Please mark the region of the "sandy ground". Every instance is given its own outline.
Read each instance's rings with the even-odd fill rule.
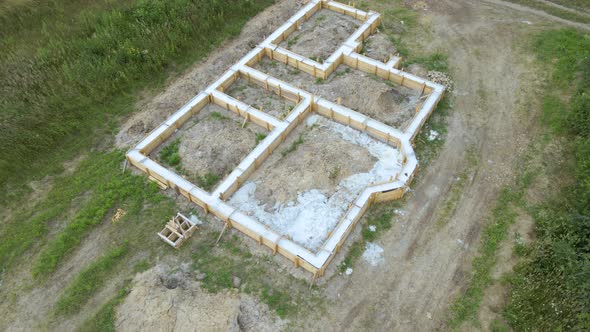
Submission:
[[[234,332],[243,331],[268,331],[284,326],[284,321],[275,318],[266,305],[260,303],[254,298],[248,295],[241,294],[235,289],[213,294],[207,292],[201,289],[196,275],[188,265],[183,265],[179,268],[172,268],[161,263],[153,268],[136,276],[133,281],[134,287],[117,310],[116,329],[123,331],[230,331]]]
[[[351,36],[354,32],[362,23],[350,16],[338,13],[325,9],[321,9],[300,26],[299,30],[293,32],[286,40],[278,45],[310,59],[315,59],[321,62],[329,57],[347,38]]]
[[[441,50],[448,54],[455,84],[454,106],[449,116],[448,135],[439,157],[421,172],[392,228],[381,237],[377,244],[384,249],[384,262],[374,267],[360,260],[350,276],[336,276],[320,281],[328,304],[326,309],[292,322],[288,329],[336,331],[344,330],[419,331],[444,329],[449,305],[466,284],[483,223],[502,185],[509,182],[514,174],[516,157],[526,148],[533,121],[526,102],[534,95],[534,85],[538,83],[531,56],[521,53],[521,44],[528,42],[529,32],[547,27],[546,18],[534,12],[517,10],[501,1],[442,0],[424,2],[428,7],[419,9],[420,22],[430,28],[415,41],[426,51]],[[185,75],[171,82],[164,92],[154,97],[150,91],[138,106],[139,111],[125,122],[116,140],[117,147],[125,149],[138,141],[218,76],[288,18],[297,8],[296,2],[284,0],[277,3],[247,24],[239,39],[226,43],[224,47],[188,70]],[[120,285],[116,280],[94,297],[78,316],[67,321],[51,322],[51,309],[60,291],[77,273],[83,264],[99,255],[109,237],[98,228],[93,234],[59,269],[45,284],[37,285],[31,282],[29,270],[26,266],[3,280],[2,287],[17,287],[20,296],[0,300],[0,330],[72,330],[92,314],[113,295]],[[157,324],[136,309],[147,303],[158,313],[163,313],[155,303],[169,303],[175,299],[161,289],[153,290],[137,288],[133,294],[143,294],[128,297],[119,313],[121,328],[125,318]],[[442,227],[436,225],[437,211],[445,202],[445,196],[456,177],[468,167],[467,150],[477,157],[476,167],[448,223]],[[223,299],[212,297],[211,302],[229,313],[215,322],[220,326],[232,326],[236,303],[243,303],[233,294],[222,294]],[[193,307],[199,300],[181,294],[182,299],[175,313]],[[154,270],[137,283],[143,287],[154,285]],[[494,290],[489,290],[483,303],[494,308]],[[269,317],[270,329],[280,329],[285,327]],[[354,91],[346,90],[329,98],[346,97]],[[202,293],[188,285],[196,298]],[[523,217],[517,224],[532,224]],[[379,54],[394,53],[394,48]],[[318,89],[328,85],[317,84]],[[370,9],[374,2],[368,1]]]

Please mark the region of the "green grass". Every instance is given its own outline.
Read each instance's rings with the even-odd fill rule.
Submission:
[[[586,24],[590,23],[590,16],[575,12],[568,11],[536,0],[507,0],[513,3],[526,6],[546,12],[548,14],[562,18],[568,20],[580,23],[584,23]]]
[[[127,243],[111,249],[103,256],[94,261],[82,270],[78,275],[65,289],[63,294],[58,300],[56,304],[56,314],[61,315],[72,315],[78,312],[81,308],[91,297],[96,292],[104,285],[110,275],[112,274],[113,270],[128,252],[129,248]]]
[[[223,0],[213,1],[179,0],[172,1],[156,0],[116,1],[100,0],[95,2],[85,1],[55,1],[41,4],[36,1],[9,9],[0,16],[1,31],[0,76],[0,139],[3,143],[0,147],[0,200],[3,204],[20,198],[29,191],[26,183],[32,179],[62,172],[62,162],[74,157],[80,152],[99,142],[115,130],[120,117],[133,111],[136,93],[147,88],[159,88],[170,73],[182,71],[189,64],[203,57],[224,40],[239,33],[245,22],[273,2],[272,0]]]
[[[418,160],[420,163],[421,167],[425,167],[437,157],[444,144],[447,131],[447,118],[452,108],[452,96],[445,94],[430,117],[425,124],[415,139],[415,149]],[[433,130],[439,133],[438,138],[429,141],[430,130]]]
[[[551,2],[559,4],[563,6],[569,7],[572,8],[583,9],[590,12],[590,3],[586,0],[550,0]]]
[[[23,234],[20,238],[26,246],[13,244],[13,240],[8,241],[9,246],[2,250],[10,251],[14,245],[18,253],[27,247],[47,229],[45,224],[55,218],[59,217],[64,211],[57,211],[52,208],[44,210],[48,203],[53,201],[57,206],[67,209],[71,202],[68,196],[72,199],[87,190],[91,196],[79,209],[75,215],[67,224],[41,251],[37,258],[33,261],[32,274],[37,278],[46,276],[55,270],[60,262],[74,249],[79,245],[87,234],[99,224],[113,211],[115,207],[120,206],[127,210],[127,215],[119,222],[124,222],[128,215],[136,215],[146,201],[158,203],[161,199],[155,186],[145,183],[145,178],[138,176],[132,176],[122,173],[120,166],[123,155],[120,151],[107,154],[92,156],[82,164],[79,170],[70,178],[64,178],[65,183],[57,187],[50,195],[50,200],[41,204],[39,211],[44,211],[36,218],[25,221],[24,230],[32,231],[32,234]],[[8,227],[20,228],[24,225],[17,222]],[[3,237],[13,233],[2,231]],[[68,189],[67,185],[74,186]]]
[[[558,138],[563,152],[559,173],[552,175],[550,181],[558,184],[548,199],[529,208],[535,221],[536,241],[519,250],[523,257],[508,280],[510,291],[509,300],[504,310],[504,317],[513,330],[580,331],[590,330],[590,252],[588,245],[590,230],[588,223],[590,216],[590,105],[590,36],[570,29],[543,31],[534,37],[533,49],[539,60],[539,64],[550,72],[545,88],[542,120],[547,126],[550,138]]]
[[[218,183],[221,178],[220,176],[216,174],[211,172],[208,172],[203,175],[198,175],[195,180],[195,184],[202,189],[209,191],[213,188],[214,185]]]
[[[255,138],[256,144],[257,144],[263,140],[267,137],[267,134],[263,133],[257,133],[255,134]]]
[[[290,153],[295,151],[296,149],[297,151],[298,146],[304,143],[303,134],[300,134],[297,140],[296,140],[289,145],[289,147],[281,152],[281,155],[284,157]]]
[[[418,63],[424,66],[427,70],[432,71],[447,72],[449,71],[448,62],[448,57],[445,53],[437,52],[427,56],[413,57],[408,58],[403,61],[402,67],[406,67],[411,64]]]
[[[220,113],[221,112],[214,111],[209,114],[209,118],[215,120],[225,120],[229,119],[228,117]],[[244,87],[246,87],[245,85]]]
[[[56,178],[53,186],[46,198],[29,208],[22,210],[0,226],[0,266],[3,270],[8,269],[18,260],[23,253],[33,247],[41,247],[40,255],[32,260],[33,274],[39,278],[55,270],[61,260],[70,252],[77,247],[87,234],[117,207],[123,208],[127,213],[118,223],[123,223],[137,218],[141,211],[148,213],[153,210],[142,210],[144,204],[158,205],[162,204],[164,197],[158,193],[157,186],[146,181],[145,177],[122,173],[121,167],[124,156],[121,151],[106,153],[94,153],[83,160],[72,174]],[[49,238],[49,244],[42,246],[46,242],[49,230],[56,227],[56,223],[68,217],[68,211],[75,211],[74,216],[56,235]]]
[[[194,250],[193,259],[195,269],[206,275],[200,286],[209,292],[219,292],[223,290],[233,288],[233,276],[241,279],[240,290],[249,294],[256,295],[282,318],[292,317],[303,310],[308,309],[315,305],[316,309],[321,307],[322,300],[318,296],[315,287],[311,291],[307,282],[295,278],[287,274],[277,274],[277,267],[270,257],[266,256],[261,257],[252,255],[249,249],[245,247],[238,236],[233,235],[222,238],[218,247],[214,246],[219,233],[209,233],[200,238]]]
[[[133,267],[133,272],[136,273],[140,273],[145,271],[149,269],[152,265],[148,259],[144,259],[142,260],[137,262]]]
[[[124,286],[111,300],[101,307],[101,309],[92,317],[83,323],[84,324],[77,330],[81,332],[115,332],[116,309],[124,300],[130,291],[130,282],[126,282]]]
[[[181,156],[180,158],[179,151],[180,139],[175,139],[174,141],[162,148],[159,154],[159,159],[166,164],[170,166],[176,166],[180,165],[181,161]]]
[[[472,271],[468,286],[464,292],[451,306],[451,318],[448,324],[453,328],[458,328],[463,322],[475,320],[481,304],[485,290],[493,281],[491,276],[491,272],[496,263],[498,249],[507,236],[509,226],[514,223],[517,216],[513,206],[521,204],[522,197],[530,182],[528,175],[523,175],[521,179],[517,185],[503,188],[490,217],[483,229],[477,255],[472,262]]]
[[[329,179],[332,181],[336,181],[340,175],[341,169],[339,166],[336,166],[332,168],[332,169],[329,173]]]
[[[296,36],[292,38],[287,42],[287,49],[289,49],[298,42],[298,41],[300,37],[301,36]],[[271,64],[272,66],[272,61]]]
[[[380,238],[385,231],[389,230],[393,226],[392,221],[395,214],[395,210],[401,206],[401,202],[399,200],[394,202],[382,203],[371,206],[368,211],[366,217],[366,221],[364,222],[361,230],[362,238],[351,245],[342,263],[338,267],[339,272],[343,272],[348,268],[353,266],[356,261],[360,258],[363,253],[368,242],[373,242]],[[370,226],[375,226],[375,231],[370,230]]]

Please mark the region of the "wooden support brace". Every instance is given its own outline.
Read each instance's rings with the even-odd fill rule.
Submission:
[[[217,245],[225,231],[228,227],[228,223],[226,222],[223,229],[222,230],[215,243],[215,245]]]

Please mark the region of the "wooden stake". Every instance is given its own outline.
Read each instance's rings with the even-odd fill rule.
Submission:
[[[222,230],[220,234],[215,243],[215,245],[217,245],[225,231],[228,227],[228,223],[226,222],[223,229]]]

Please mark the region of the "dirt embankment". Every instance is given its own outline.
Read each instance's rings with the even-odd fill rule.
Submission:
[[[136,276],[133,282],[133,288],[124,301],[118,308],[115,326],[121,331],[270,331],[284,327],[285,322],[276,318],[274,314],[269,311],[268,307],[249,295],[241,294],[236,290],[230,290],[218,293],[208,293],[199,286],[199,273],[194,271],[187,264],[175,269],[165,265],[158,265],[151,269]]]

